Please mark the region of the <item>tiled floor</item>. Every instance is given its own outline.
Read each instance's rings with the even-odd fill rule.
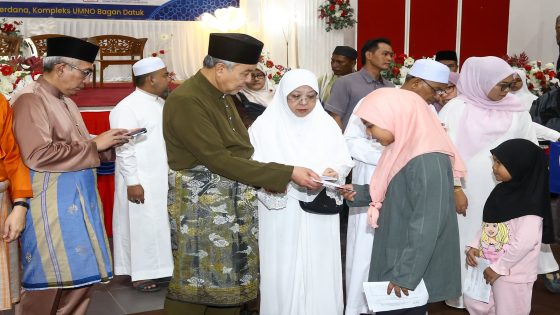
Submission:
[[[167,279],[158,281],[163,290],[157,292],[149,293],[140,292],[130,286],[130,278],[126,276],[117,276],[107,285],[100,284],[94,285],[91,302],[87,314],[90,315],[124,315],[163,309],[164,300],[168,283]],[[0,315],[14,315],[13,311],[0,311]]]

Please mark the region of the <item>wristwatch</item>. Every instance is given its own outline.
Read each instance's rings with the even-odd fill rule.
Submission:
[[[22,206],[26,208],[28,210],[30,207],[29,203],[25,201],[17,201],[13,203],[13,206]]]

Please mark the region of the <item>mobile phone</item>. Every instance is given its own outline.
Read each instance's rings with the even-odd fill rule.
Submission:
[[[144,134],[148,131],[147,130],[146,128],[140,128],[126,134],[124,135],[128,136],[135,137],[139,135]]]

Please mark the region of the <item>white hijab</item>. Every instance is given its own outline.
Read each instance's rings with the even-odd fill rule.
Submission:
[[[265,83],[261,89],[257,90],[252,90],[247,87],[243,88],[241,92],[246,96],[249,101],[259,104],[265,107],[267,107],[272,100],[274,93],[274,87],[272,83],[268,77],[266,70],[262,64],[258,63],[257,65],[257,69],[264,73],[264,77]]]
[[[249,130],[251,142],[255,149],[252,159],[263,162],[275,162],[290,165],[307,167],[320,175],[329,167],[337,171],[342,182],[354,164],[348,152],[341,130],[332,117],[325,112],[318,97],[314,109],[304,117],[298,117],[288,108],[287,95],[297,88],[303,86],[309,86],[318,93],[318,85],[316,76],[308,70],[300,69],[294,69],[284,75],[274,96],[272,101],[262,115],[258,117]],[[312,201],[320,191],[310,191],[291,182],[288,188],[288,195],[302,201]]]
[[[522,69],[514,68],[514,71],[518,74],[521,79],[522,83],[522,88],[517,91],[512,91],[511,93],[518,97],[523,105],[525,106],[527,110],[531,110],[530,109],[534,100],[536,100],[538,97],[531,93],[529,89],[528,88],[526,81],[527,81],[525,71]]]

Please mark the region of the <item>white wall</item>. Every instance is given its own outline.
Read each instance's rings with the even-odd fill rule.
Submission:
[[[241,0],[241,6],[247,14],[248,18],[251,22],[245,30],[263,41],[265,45],[264,51],[269,51],[274,62],[293,68],[304,68],[312,71],[318,76],[330,70],[330,60],[333,49],[339,45],[348,45],[355,48],[356,36],[356,27],[340,31],[334,30],[326,33],[324,22],[318,19],[318,6],[325,0],[286,0],[282,1],[276,0]],[[352,7],[357,11],[357,0],[351,0]],[[288,52],[285,46],[288,41]]]
[[[555,19],[560,13],[560,0],[510,0],[510,14],[508,36],[508,54],[518,54],[524,51],[528,54],[530,60],[540,60],[544,62],[556,62],[559,52],[555,37]]]

